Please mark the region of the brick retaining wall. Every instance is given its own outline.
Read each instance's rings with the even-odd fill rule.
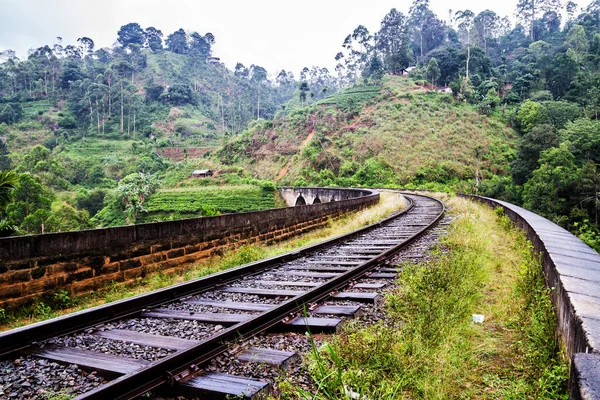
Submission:
[[[13,237],[0,239],[0,308],[14,308],[40,299],[59,290],[67,290],[72,296],[99,289],[112,282],[127,282],[156,271],[174,271],[185,268],[189,264],[246,244],[261,243],[267,244],[285,239],[324,226],[328,219],[375,204],[379,201],[379,194],[372,191],[370,195],[346,200],[319,204],[209,217],[71,232]]]

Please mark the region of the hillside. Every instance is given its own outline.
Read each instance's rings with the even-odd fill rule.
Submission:
[[[296,184],[360,186],[446,184],[463,187],[470,182],[509,173],[509,161],[514,157],[517,134],[495,115],[489,116],[481,115],[470,105],[455,100],[451,95],[431,91],[407,78],[387,75],[380,86],[357,86],[328,97],[307,108],[295,111],[288,116],[252,126],[249,130],[227,144],[214,155],[225,164],[242,166],[251,170],[261,179],[276,179],[278,184]]]

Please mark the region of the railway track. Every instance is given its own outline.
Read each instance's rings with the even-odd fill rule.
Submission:
[[[211,359],[227,351],[232,343],[268,330],[290,331],[335,332],[343,317],[361,312],[357,303],[374,303],[381,299],[377,291],[397,276],[397,271],[380,262],[415,240],[439,222],[445,209],[442,203],[430,197],[413,194],[404,194],[411,204],[406,210],[385,220],[350,234],[293,252],[129,299],[6,332],[0,334],[0,398],[38,398],[52,379],[43,377],[59,369],[59,377],[68,376],[70,390],[78,395],[77,399],[130,399],[155,388],[168,387],[171,394],[208,398],[223,398],[228,394],[250,396],[265,389],[266,383],[232,375],[207,372],[202,369]],[[239,352],[238,358],[282,365],[294,354],[257,347],[252,347]]]

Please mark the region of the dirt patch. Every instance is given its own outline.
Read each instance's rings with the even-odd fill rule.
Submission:
[[[291,156],[290,158],[279,172],[277,175],[277,180],[281,179],[287,174],[290,162],[291,162]],[[315,133],[315,132],[314,128],[309,134],[301,143],[299,149],[299,151],[303,149],[313,138]]]

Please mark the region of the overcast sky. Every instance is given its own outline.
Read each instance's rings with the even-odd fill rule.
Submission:
[[[212,32],[216,39],[213,53],[231,69],[237,62],[262,65],[271,73],[283,68],[297,73],[302,67],[316,65],[331,68],[335,65],[334,58],[347,34],[360,24],[364,25],[372,32],[378,30],[381,19],[393,7],[407,14],[412,0],[305,0],[299,1],[271,0],[36,0],[0,0],[0,49],[14,49],[22,59],[26,57],[28,49],[55,43],[57,36],[62,36],[64,44],[73,44],[78,37],[87,36],[95,40],[96,48],[111,46],[115,41],[119,27],[130,22],[137,22],[144,28],[152,26],[162,30],[165,36],[180,28],[201,33]],[[430,0],[431,8],[442,19],[448,18],[449,7],[455,10],[469,9],[476,13],[488,8],[503,16],[514,18],[516,0],[506,0],[494,2],[478,0]],[[579,5],[587,5],[589,0],[579,0]]]

